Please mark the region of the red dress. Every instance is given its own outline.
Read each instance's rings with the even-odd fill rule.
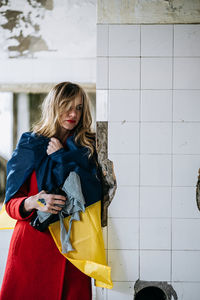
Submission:
[[[22,300],[26,299],[31,300],[92,300],[91,285],[91,278],[84,274],[69,262],[58,250],[48,229],[44,232],[40,232],[32,227],[29,223],[34,212],[25,217],[21,212],[20,206],[25,198],[38,193],[38,190],[35,171],[27,181],[26,181],[15,195],[6,205],[6,211],[13,219],[18,219],[11,239],[6,268],[0,294],[0,300]]]

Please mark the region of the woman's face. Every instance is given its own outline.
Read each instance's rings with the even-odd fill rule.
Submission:
[[[75,128],[79,122],[82,114],[83,105],[81,96],[79,96],[77,97],[69,103],[69,109],[65,111],[61,112],[61,114],[59,120],[60,126],[63,128],[61,129],[71,130]]]

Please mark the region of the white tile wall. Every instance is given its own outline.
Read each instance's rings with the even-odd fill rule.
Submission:
[[[108,227],[108,249],[136,249],[136,251],[139,247],[139,219],[127,218],[109,218]]]
[[[141,55],[144,56],[172,56],[172,52],[173,48],[172,49],[173,31],[173,26],[171,25],[151,25],[145,26],[147,25],[141,25]]]
[[[97,52],[97,56],[108,56],[108,41],[109,43],[108,34],[108,25],[97,24],[97,48],[96,46]]]
[[[196,200],[196,187],[173,187],[172,190],[172,217],[175,218],[200,218],[200,213],[197,207]]]
[[[121,121],[119,122],[128,121],[137,122],[139,121],[139,117],[140,109],[139,111],[140,98],[140,94],[139,90],[110,90],[109,93],[109,113],[108,117],[109,121]]]
[[[200,282],[200,251],[172,251],[172,280],[175,281],[189,281]]]
[[[109,61],[109,88],[112,89],[139,89],[140,85],[140,59],[138,58],[128,58],[124,57],[126,58],[110,58]]]
[[[147,217],[152,218],[170,218],[171,216],[171,188],[169,187],[161,187],[155,186],[157,187],[150,186],[152,187],[141,187],[140,190],[140,217],[143,218]]]
[[[140,222],[140,249],[146,250],[144,249],[152,249],[169,250],[171,247],[171,220],[169,219],[141,219]]]
[[[200,139],[196,137],[198,137],[200,130],[200,123],[175,123],[173,126],[173,153],[176,154],[200,154]]]
[[[109,154],[109,159],[113,161],[114,164],[115,174],[117,178],[118,185],[126,185],[124,186],[138,185],[139,183],[139,155],[135,155],[129,154],[125,155],[115,154]]]
[[[97,89],[107,89],[108,87],[108,59],[105,57],[98,57],[97,60],[97,83],[96,85]]]
[[[200,236],[198,230],[198,229],[200,225],[200,219],[174,219],[172,223],[172,249],[177,250],[183,250],[181,249],[188,250],[200,250]]]
[[[200,107],[200,90],[174,90],[173,93],[173,120],[181,122],[186,121],[200,121],[200,113],[199,115]]]
[[[140,56],[140,26],[138,25],[110,25],[109,28],[109,55],[112,56],[120,56],[124,57],[129,56]]]
[[[170,123],[142,123],[141,126],[141,153],[155,153],[160,154],[158,153],[166,154],[170,154],[171,152],[171,142],[172,124]]]
[[[142,89],[171,89],[172,87],[172,58],[141,58],[141,85]]]
[[[142,90],[141,93],[141,121],[167,122],[171,122],[172,118],[172,91],[168,90]]]
[[[9,245],[10,241],[13,231],[14,230],[0,230],[0,242],[1,240],[0,249],[0,287],[3,279],[4,272],[6,265],[7,258]]]
[[[197,181],[198,174],[198,170],[200,165],[200,155],[174,155],[173,160],[173,186],[195,186]]]
[[[170,266],[171,256],[170,251],[159,251],[141,250],[140,253],[140,278],[141,280],[154,281],[169,281],[170,279],[170,271],[171,267]]]
[[[96,121],[107,121],[108,119],[108,91],[106,90],[97,90],[96,95]]]
[[[138,218],[139,216],[139,187],[127,186],[118,186],[115,196],[114,200],[112,201],[108,212],[110,217],[123,218],[134,218],[132,217]]]
[[[177,89],[198,89],[200,88],[199,84],[200,70],[200,58],[174,58],[174,88]]]
[[[195,300],[199,300],[200,290],[200,283],[186,282],[173,282],[172,285],[176,292],[179,300],[189,300],[187,299]]]
[[[107,112],[107,117],[109,124],[109,158],[113,160],[118,184],[118,190],[109,210],[108,243],[108,261],[112,267],[112,277],[114,281],[114,289],[107,292],[107,300],[124,299],[133,299],[133,285],[136,279],[155,281],[171,281],[181,300],[199,300],[200,264],[200,241],[198,235],[200,215],[196,205],[195,192],[195,187],[200,166],[200,143],[198,138],[200,130],[200,86],[199,82],[200,74],[200,24],[182,25],[107,25],[98,25],[99,38],[97,41],[99,45],[97,65],[102,62],[99,76],[103,76],[97,84],[98,89],[109,92],[99,97],[101,103],[108,101]],[[99,115],[106,120],[105,110]]]
[[[138,279],[139,273],[139,251],[137,250],[108,250],[108,262],[112,269],[111,273],[113,281],[135,281]]]
[[[139,153],[139,124],[137,123],[129,123],[125,122],[115,123],[110,122],[108,128],[108,152],[111,153]],[[128,136],[129,138],[126,137]]]
[[[160,186],[170,186],[171,184],[171,156],[169,155],[141,155],[140,171],[141,181],[140,179],[141,185]]]
[[[200,50],[199,52],[200,46],[200,25],[198,24],[192,25],[186,24],[188,25],[178,25],[174,26],[174,56],[200,56]]]
[[[134,286],[135,282],[130,282],[130,281],[128,282],[114,282],[114,285],[112,290],[108,290],[108,300],[113,300],[111,299],[120,300],[132,300],[133,298],[134,290]]]

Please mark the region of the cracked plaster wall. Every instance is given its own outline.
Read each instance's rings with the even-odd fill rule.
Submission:
[[[107,23],[112,24],[116,23],[127,24],[131,23],[132,24],[151,24],[155,23],[159,24],[172,23],[200,23],[200,1],[198,0],[136,0],[98,0],[98,18],[97,22],[103,24]]]
[[[48,83],[61,81],[66,79],[86,83],[90,83],[94,84],[96,79],[95,69],[96,45],[96,0],[73,0],[16,0],[2,0],[0,3],[0,63],[1,67],[0,84],[8,84],[44,82]]]

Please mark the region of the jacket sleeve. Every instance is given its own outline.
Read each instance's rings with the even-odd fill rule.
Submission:
[[[35,211],[25,213],[23,210],[23,205],[25,200],[28,196],[29,184],[29,180],[26,180],[24,184],[23,184],[15,195],[6,203],[5,207],[8,214],[8,215],[14,219],[19,220],[30,220],[33,215]]]

